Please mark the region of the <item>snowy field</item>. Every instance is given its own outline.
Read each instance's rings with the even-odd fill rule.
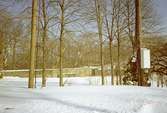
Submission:
[[[48,79],[47,84],[47,88],[40,88],[40,80],[37,80],[37,89],[27,89],[27,79],[23,78],[14,78],[8,77],[0,80],[0,113],[167,113],[167,89],[157,88],[149,88],[133,86],[102,86],[95,84],[100,80],[97,78],[73,78],[65,79],[65,87],[62,88],[58,87],[58,78]]]

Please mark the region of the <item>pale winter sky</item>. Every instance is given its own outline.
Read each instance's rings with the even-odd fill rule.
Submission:
[[[161,23],[163,28],[164,28],[163,31],[164,34],[167,34],[167,0],[152,0],[154,1],[154,6],[156,11],[157,9],[157,13],[160,18]],[[8,5],[6,4],[10,5],[10,6],[9,10],[13,12],[13,13],[20,12],[21,12],[22,9],[28,6],[32,7],[31,6],[31,0],[22,0],[27,2],[22,2],[18,4],[14,3],[15,0],[0,0],[0,5],[4,4]]]
[[[166,35],[167,33],[167,0],[154,0],[155,4],[155,9],[157,9],[157,12],[160,17],[160,19],[162,22],[163,27],[165,27],[165,29],[163,30]]]

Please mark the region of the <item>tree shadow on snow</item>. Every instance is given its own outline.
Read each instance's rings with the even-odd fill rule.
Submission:
[[[67,106],[72,107],[78,109],[83,109],[83,110],[95,112],[96,110],[96,112],[107,113],[118,113],[118,112],[105,109],[102,109],[94,107],[87,106],[83,105],[78,105],[80,104],[70,102],[63,100],[55,98],[50,98],[45,95],[42,95],[40,94],[42,98],[41,99],[48,101],[56,102],[57,103]]]

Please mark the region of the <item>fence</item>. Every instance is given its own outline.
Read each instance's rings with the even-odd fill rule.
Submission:
[[[81,76],[79,77],[86,76],[93,76],[100,75],[100,70],[96,69],[92,68],[94,69],[87,67],[86,68],[84,67],[82,68],[64,68],[63,71],[63,75],[66,77],[73,77],[78,76],[76,77]],[[24,77],[28,77],[29,73],[29,69],[22,69],[18,70],[4,70],[0,71],[0,73],[4,74],[2,75],[5,76],[13,76]],[[59,69],[46,69],[47,77],[58,77],[59,75]],[[35,70],[36,74],[36,77],[40,77],[42,73],[42,69],[37,69]],[[106,71],[104,72],[106,76],[107,75],[109,74],[109,71]]]

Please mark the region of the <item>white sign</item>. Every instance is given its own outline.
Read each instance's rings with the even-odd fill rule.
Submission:
[[[151,67],[150,54],[150,50],[146,48],[142,48],[141,51],[141,68],[144,69],[149,69]]]

